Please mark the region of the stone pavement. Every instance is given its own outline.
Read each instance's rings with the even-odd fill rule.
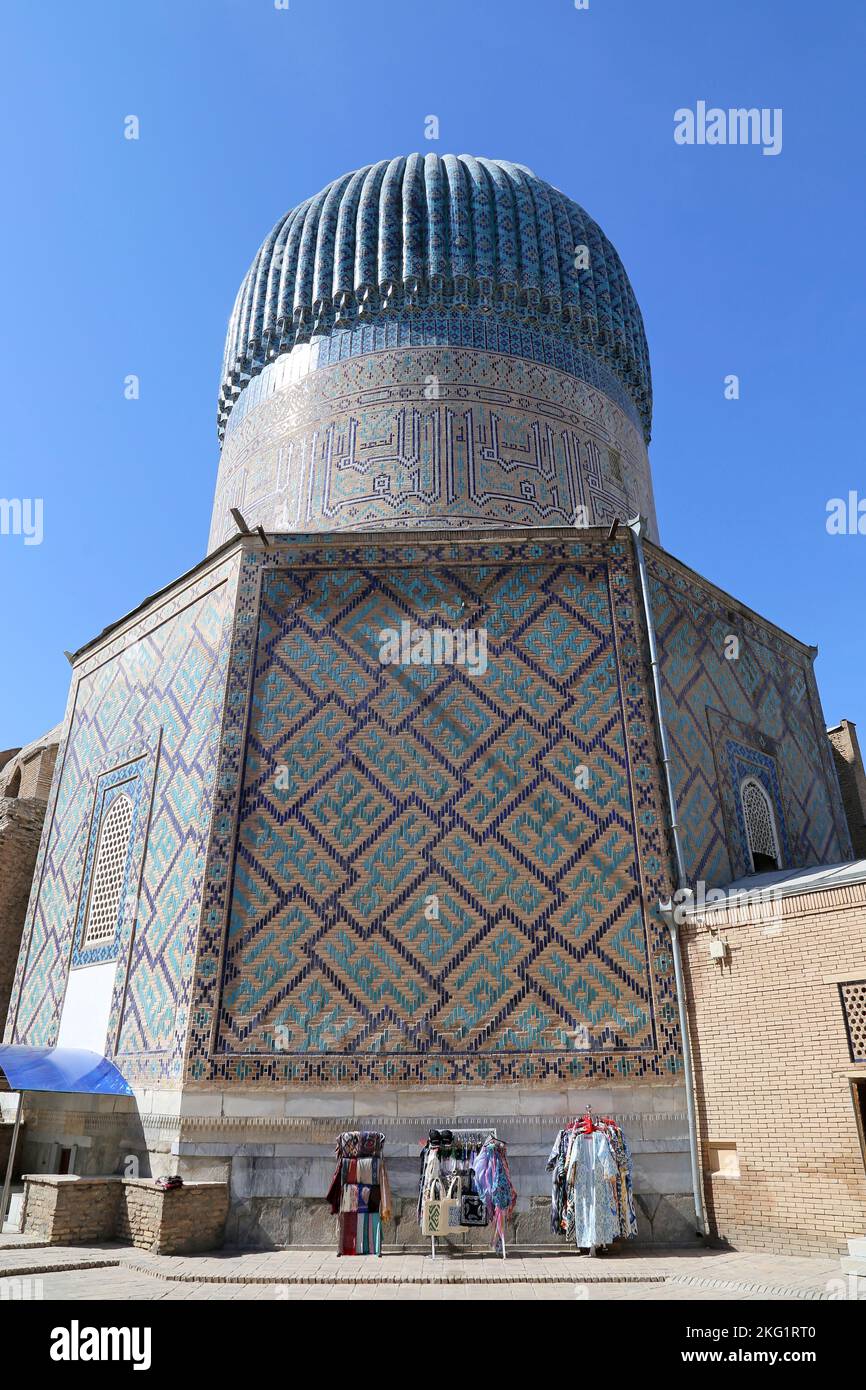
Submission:
[[[503,1261],[490,1255],[439,1256],[398,1253],[375,1257],[336,1257],[333,1252],[318,1250],[242,1251],[229,1249],[197,1256],[155,1256],[117,1243],[83,1248],[23,1244],[0,1238],[0,1296],[74,1300],[417,1298],[428,1299],[529,1299],[804,1300],[866,1297],[866,1281],[845,1280],[838,1259],[774,1255],[695,1248],[615,1254],[593,1259],[558,1252],[518,1253]]]

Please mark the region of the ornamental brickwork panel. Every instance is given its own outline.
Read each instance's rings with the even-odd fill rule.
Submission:
[[[716,888],[752,872],[739,797],[739,781],[748,774],[762,782],[773,804],[786,868],[836,862],[851,856],[851,846],[808,647],[751,614],[663,552],[650,552],[649,565],[653,610],[660,655],[664,717],[671,747],[672,769],[688,877]]]
[[[79,963],[80,935],[95,841],[91,832],[102,789],[113,781],[129,784],[133,772],[140,782],[140,813],[132,830],[134,872],[125,883],[123,919],[106,955],[118,961],[106,1040],[106,1055],[115,1055],[129,1081],[165,1081],[181,1074],[189,993],[194,963],[229,644],[237,560],[235,556],[184,584],[85,654],[75,668],[64,733],[37,863],[7,1023],[6,1041],[42,1046],[55,1045],[70,965]]]
[[[513,1081],[670,1074],[679,1067],[672,971],[663,931],[651,907],[667,886],[667,855],[628,544],[586,540],[337,543],[325,545],[311,537],[246,557],[229,688],[229,709],[248,710],[244,757],[228,725],[209,872],[188,1065],[191,1080],[278,1083]],[[425,638],[451,634],[441,661],[425,660]],[[237,839],[218,833],[237,818]]]

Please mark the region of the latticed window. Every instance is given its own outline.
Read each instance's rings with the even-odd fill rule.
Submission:
[[[82,946],[85,950],[111,943],[117,928],[125,876],[134,806],[128,795],[121,793],[114,798],[103,817],[95,855]]]
[[[754,871],[759,872],[781,867],[774,813],[770,799],[764,787],[753,776],[743,780],[740,790],[747,840]]]
[[[839,989],[847,1028],[851,1060],[856,1063],[866,1062],[866,980],[859,980],[840,984]]]

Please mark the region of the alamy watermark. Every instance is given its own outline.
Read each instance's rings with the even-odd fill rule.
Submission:
[[[486,672],[488,663],[487,646],[487,629],[453,629],[436,627],[429,629],[414,626],[405,619],[398,628],[383,628],[379,633],[379,660],[382,665],[464,666],[473,674],[482,675]]]
[[[723,888],[709,888],[704,880],[698,880],[694,886],[676,889],[671,898],[673,919],[679,926],[695,918],[702,919],[704,914],[719,911],[745,910],[756,924],[760,924],[763,930],[778,929],[782,914],[782,904],[781,895],[774,886],[743,889],[730,886]]]
[[[724,108],[711,107],[703,100],[698,100],[695,108],[678,108],[674,114],[674,141],[681,145],[761,145],[763,156],[775,156],[782,152],[782,108]]]
[[[43,540],[43,498],[0,498],[0,536],[22,536],[25,545],[40,545]]]
[[[825,524],[827,532],[831,535],[866,535],[866,497],[861,499],[856,491],[850,490],[846,499],[830,498],[826,505],[827,516]]]

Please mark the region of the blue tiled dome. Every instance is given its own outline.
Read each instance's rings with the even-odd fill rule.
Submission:
[[[520,164],[463,155],[414,154],[372,164],[338,179],[282,217],[261,246],[238,292],[227,335],[217,418],[221,435],[240,391],[272,360],[311,338],[420,309],[484,312],[565,335],[609,366],[633,402],[649,438],[652,400],[649,358],[641,313],[618,253],[598,226],[580,206]],[[587,247],[587,269],[575,269],[575,248]]]

